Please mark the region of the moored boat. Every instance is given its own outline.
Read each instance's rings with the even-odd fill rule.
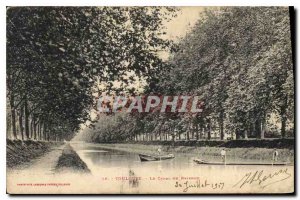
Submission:
[[[271,165],[276,166],[289,165],[292,163],[277,163],[279,162],[271,163],[251,163],[247,162],[237,163],[232,163],[228,162],[230,163],[225,162],[227,163],[221,162],[213,162],[207,161],[200,159],[194,159],[193,161],[198,164],[207,165]]]
[[[175,158],[176,157],[172,154],[164,155],[153,155],[139,154],[139,157],[142,162],[145,161],[157,161],[171,159]]]

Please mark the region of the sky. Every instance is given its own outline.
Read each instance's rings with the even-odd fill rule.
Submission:
[[[214,7],[179,7],[180,9],[177,14],[177,17],[173,18],[171,21],[163,23],[166,28],[166,31],[165,29],[166,34],[163,39],[168,39],[172,40],[176,42],[181,38],[185,36],[193,27],[199,18],[201,13],[205,11],[205,9],[210,9]],[[160,52],[159,56],[164,60],[168,60],[169,54],[166,52]]]
[[[185,36],[185,35],[193,26],[199,18],[200,13],[204,11],[206,7],[180,7],[180,11],[178,12],[178,16],[170,21],[165,23],[166,28],[167,38],[170,39],[177,41],[181,37]]]

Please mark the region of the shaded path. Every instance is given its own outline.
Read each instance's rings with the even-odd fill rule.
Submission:
[[[29,163],[25,165],[24,165],[18,169],[7,169],[8,173],[26,173],[27,175],[34,174],[34,175],[39,174],[51,174],[55,173],[53,171],[57,163],[59,158],[62,153],[63,148],[65,145],[66,144],[57,147],[54,147],[51,151],[40,157],[33,160]]]

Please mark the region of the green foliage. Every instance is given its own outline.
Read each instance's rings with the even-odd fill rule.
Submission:
[[[79,130],[81,123],[85,123],[90,118],[89,111],[96,105],[92,94],[102,92],[96,89],[98,81],[108,83],[107,91],[112,89],[112,82],[119,80],[125,88],[134,77],[123,78],[129,72],[133,72],[134,76],[142,77],[146,80],[163,65],[157,54],[158,51],[170,49],[171,42],[161,38],[163,28],[162,21],[168,19],[176,10],[172,8],[150,7],[7,7],[7,94],[13,114],[13,132],[16,132],[15,123],[15,111],[19,116],[23,115],[23,106],[25,110],[25,122],[20,118],[20,124],[25,123],[25,130],[27,137],[31,137],[29,133],[29,118],[35,122],[34,127],[39,123],[44,126],[44,132],[51,132],[51,136],[61,134],[63,138],[70,138],[69,134]],[[64,130],[66,133],[57,130]]]

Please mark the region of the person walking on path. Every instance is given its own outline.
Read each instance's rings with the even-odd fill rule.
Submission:
[[[161,150],[162,152],[161,147],[158,147],[157,151],[159,156],[160,154],[161,156]]]
[[[279,153],[278,153],[277,149],[274,149],[272,160],[273,162],[274,163],[278,161],[278,157]]]

